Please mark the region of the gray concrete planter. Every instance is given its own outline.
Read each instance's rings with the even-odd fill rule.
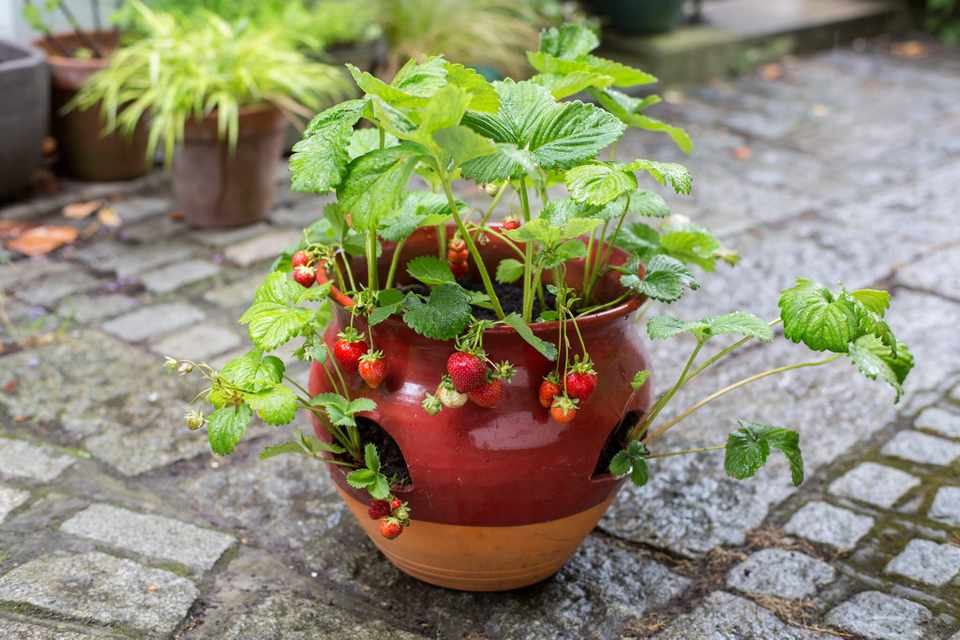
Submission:
[[[0,96],[4,96],[0,102],[0,186],[0,201],[12,198],[27,188],[34,172],[43,163],[42,146],[48,120],[50,95],[48,72],[42,53],[31,48],[0,40]]]

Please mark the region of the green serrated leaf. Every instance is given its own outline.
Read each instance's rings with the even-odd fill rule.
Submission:
[[[883,318],[890,305],[890,296],[889,292],[883,290],[867,289],[852,291],[850,295],[870,311]]]
[[[493,142],[463,125],[451,126],[453,127],[439,129],[433,135],[433,139],[442,150],[447,153],[454,162],[454,166],[459,166],[466,162],[482,156],[487,156],[496,152],[498,147]]]
[[[573,59],[565,59],[542,51],[526,53],[528,61],[538,72],[562,75],[584,72],[608,76],[613,80],[612,85],[618,87],[627,87],[658,82],[656,77],[642,71],[620,63],[589,54]]]
[[[397,242],[411,235],[419,227],[434,226],[445,223],[452,215],[446,197],[442,194],[433,193],[426,191],[412,191],[405,194],[399,208],[393,213],[381,218],[380,223],[379,235],[387,240]],[[457,201],[458,208],[466,206],[462,201]]]
[[[377,479],[377,473],[367,468],[353,470],[347,475],[346,480],[351,487],[358,489],[364,489],[373,486]]]
[[[356,398],[350,402],[347,408],[347,412],[351,414],[374,411],[376,408],[376,404],[372,399],[366,398]]]
[[[300,333],[303,328],[312,318],[312,314],[310,310],[283,304],[268,302],[260,302],[252,305],[241,317],[240,322],[248,325],[248,332],[251,340],[257,348],[263,351],[271,351],[281,346]]]
[[[260,460],[265,460],[282,455],[288,454],[303,455],[311,455],[297,442],[286,442],[281,444],[268,446],[264,447],[259,456]]]
[[[614,455],[609,465],[609,470],[612,475],[616,477],[623,477],[630,473],[632,469],[632,460],[625,450],[621,450]]]
[[[724,466],[728,475],[741,480],[754,476],[767,462],[771,446],[783,453],[790,463],[792,478],[795,485],[802,483],[804,475],[802,457],[799,447],[799,433],[785,429],[740,420],[741,429],[730,434],[726,445]]]
[[[542,216],[531,221],[514,230],[509,231],[506,235],[513,240],[524,243],[534,241],[539,242],[548,248],[555,247],[566,241],[577,238],[589,233],[601,223],[601,219],[589,218],[572,218],[558,225],[552,218]]]
[[[496,113],[500,105],[500,100],[496,90],[483,76],[474,69],[455,63],[446,63],[447,82],[464,90],[469,97],[468,110],[476,112]]]
[[[542,355],[549,360],[554,361],[557,356],[557,347],[552,343],[544,340],[536,336],[520,315],[516,313],[511,313],[504,318],[504,322],[516,330],[518,334],[522,338]]]
[[[214,453],[220,455],[228,455],[233,451],[243,436],[252,418],[252,409],[245,404],[223,406],[209,415],[207,422],[208,437],[211,448]]]
[[[899,402],[903,392],[903,384],[913,365],[913,357],[906,345],[897,342],[895,352],[879,338],[871,333],[860,337],[848,346],[848,356],[860,372],[866,377],[872,380],[881,380],[889,384],[895,390],[895,402]]]
[[[614,79],[609,76],[597,73],[585,71],[579,71],[566,74],[545,73],[534,76],[531,81],[546,88],[556,100],[560,100],[576,94],[587,89],[594,88],[604,89],[612,85]]]
[[[648,380],[650,375],[650,371],[646,370],[643,370],[636,372],[631,380],[630,385],[633,390],[639,390]]]
[[[830,351],[836,353],[847,353],[849,344],[861,335],[861,316],[855,303],[848,296],[836,295],[815,281],[799,278],[795,286],[782,292],[779,301],[779,306],[784,329],[784,336],[791,341],[804,344],[814,351]]]
[[[381,148],[380,139],[380,131],[376,128],[362,128],[353,130],[348,148],[349,159],[352,160],[375,150]],[[387,133],[384,135],[383,148],[390,147],[400,144],[398,138],[391,134]]]
[[[292,190],[302,192],[323,193],[333,190],[341,183],[350,159],[349,150],[354,126],[358,122],[367,106],[367,100],[359,99],[346,101],[318,114],[307,127],[303,139],[295,144],[289,162]]]
[[[773,332],[769,323],[754,315],[746,312],[738,311],[705,319],[710,335],[716,335],[733,333],[745,337],[751,337],[763,341],[773,340]]]
[[[288,424],[294,419],[298,406],[296,394],[288,387],[282,384],[276,386],[271,389],[254,393],[244,394],[244,399],[263,421],[270,425],[281,425]]]
[[[419,334],[435,340],[451,340],[457,336],[465,329],[471,318],[470,298],[457,284],[446,283],[433,288],[426,303],[414,294],[407,297],[404,322],[412,329]]]
[[[523,263],[515,259],[504,259],[499,262],[496,272],[496,281],[504,284],[508,284],[517,281],[522,275],[524,271]]]
[[[573,199],[579,202],[599,206],[603,206],[620,198],[636,190],[637,186],[636,178],[632,172],[623,171],[615,164],[598,162],[575,167],[567,171],[564,178],[567,187]]]
[[[258,350],[254,349],[242,356],[232,359],[221,369],[220,374],[224,379],[232,385],[249,392],[257,392],[271,388],[283,380],[285,369],[283,361],[274,356],[265,356]]]
[[[646,264],[646,273],[642,279],[636,274],[623,275],[620,280],[621,284],[625,287],[653,299],[668,303],[676,301],[683,295],[685,288],[698,289],[700,284],[685,265],[673,258],[663,255],[656,255]]]
[[[632,462],[632,469],[630,473],[631,482],[636,486],[641,487],[648,483],[649,475],[648,465],[645,458],[634,458]]]
[[[686,264],[695,264],[705,271],[714,271],[718,251],[722,248],[720,242],[706,229],[690,224],[671,226],[663,228],[660,233],[660,245],[662,251]]]
[[[551,27],[540,32],[538,50],[561,59],[573,60],[589,54],[600,45],[599,39],[593,31],[581,24],[568,23],[557,27]]]
[[[390,487],[389,482],[385,475],[378,473],[375,478],[373,484],[368,486],[368,492],[374,499],[381,500],[386,499],[390,494]]]
[[[643,159],[639,159],[624,165],[624,169],[630,171],[645,171],[655,179],[659,184],[671,186],[675,192],[681,195],[689,195],[692,188],[692,177],[685,166],[675,163],[666,163]]]
[[[686,322],[671,316],[654,316],[647,322],[646,329],[648,336],[653,340],[660,340],[667,339],[686,332],[694,332],[701,331],[707,327],[704,322]]]
[[[337,189],[338,201],[343,209],[351,212],[354,226],[359,229],[377,228],[380,220],[392,214],[399,205],[406,191],[407,184],[416,164],[423,155],[423,149],[417,145],[405,142],[399,145],[371,152],[350,162],[344,179]]]
[[[368,443],[364,449],[364,462],[367,468],[375,473],[379,473],[380,469],[380,459],[375,445]]]
[[[645,99],[638,99],[612,89],[601,91],[591,92],[596,98],[603,108],[609,111],[629,126],[649,131],[667,134],[684,153],[688,154],[692,152],[693,145],[690,137],[684,129],[663,122],[640,113],[652,104],[659,102],[659,96],[650,96]]]
[[[446,260],[440,260],[437,256],[423,255],[410,260],[406,265],[406,269],[409,275],[419,281],[431,287],[446,283],[455,283],[456,280]]]

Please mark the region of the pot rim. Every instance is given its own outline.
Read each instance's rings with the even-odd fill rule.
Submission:
[[[644,295],[632,295],[622,303],[613,307],[578,318],[577,323],[581,328],[601,325],[628,315],[635,311],[648,299]],[[334,282],[327,277],[324,269],[317,269],[317,280],[319,284],[329,283],[331,287],[330,298],[343,309],[348,309],[354,305],[354,301],[348,296],[337,288]],[[529,324],[530,329],[536,333],[547,333],[559,330],[560,321],[554,320],[542,322],[534,322]],[[518,333],[516,329],[508,325],[499,325],[485,330],[483,335],[506,335]],[[409,328],[398,318],[392,315],[377,326],[384,326],[391,325],[395,328]],[[613,247],[614,252],[624,253],[621,249]]]
[[[76,34],[72,31],[55,33],[48,36],[42,36],[35,39],[30,44],[44,52],[48,64],[63,68],[95,72],[106,68],[109,64],[109,58],[116,46],[111,41],[115,42],[118,36],[118,32],[106,30],[83,30],[79,32],[102,44],[107,49],[105,57],[84,59],[65,56],[51,50],[47,42],[51,40],[59,41],[76,40]]]

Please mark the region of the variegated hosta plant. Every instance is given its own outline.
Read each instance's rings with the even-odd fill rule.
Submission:
[[[407,63],[389,81],[349,67],[362,95],[316,115],[290,160],[294,190],[337,195],[322,219],[306,229],[300,246],[278,260],[240,321],[248,327],[253,350],[217,371],[204,364],[170,361],[181,372],[200,370],[209,381],[210,414],[191,413],[190,427],[206,426],[213,452],[228,455],[242,438],[255,413],[266,425],[288,425],[300,409],[318,417],[329,433],[329,441],[301,434],[285,444],[264,449],[263,457],[295,452],[346,468],[350,485],[370,491],[387,537],[397,536],[411,515],[405,504],[393,497],[376,448],[357,424],[358,415],[376,408],[371,398],[350,397],[355,375],[376,388],[388,373],[376,326],[394,315],[426,339],[453,342],[446,371],[436,371],[436,390],[422,399],[425,412],[458,411],[468,402],[494,411],[513,374],[512,363],[490,361],[483,345],[486,330],[505,324],[553,364],[553,371],[531,390],[556,423],[572,422],[598,385],[623,383],[598,378],[577,323],[633,297],[644,300],[647,333],[653,341],[689,334],[695,344],[677,379],[630,430],[608,469],[642,486],[648,479],[648,460],[691,451],[662,451],[657,438],[711,401],[752,382],[788,371],[846,361],[865,376],[889,383],[898,399],[913,358],[885,321],[890,299],[886,291],[830,289],[804,278],[779,295],[780,316],[769,320],[741,311],[691,321],[654,313],[653,305],[670,304],[701,285],[697,274],[737,260],[708,230],[671,216],[665,200],[650,188],[658,183],[682,195],[691,191],[691,178],[685,166],[642,158],[617,158],[614,147],[629,127],[666,134],[686,153],[692,145],[685,131],[644,115],[658,97],[635,98],[623,90],[655,82],[651,75],[592,54],[599,42],[591,30],[571,25],[544,31],[529,60],[539,73],[527,81],[488,82],[474,70],[438,57]],[[812,360],[786,364],[739,380],[664,418],[664,410],[680,389],[748,343],[773,340],[779,324],[785,338],[823,355]],[[804,477],[797,432],[756,422],[744,418],[725,443],[693,451],[724,450],[728,474],[740,479],[754,475],[775,448],[788,458],[796,484]],[[293,339],[299,341],[293,356],[321,367],[332,391],[313,396],[286,375],[286,365],[275,353]],[[322,338],[333,290],[351,300],[350,323],[332,346]],[[437,227],[435,250],[400,261],[406,240],[420,228]],[[491,194],[488,206],[475,210],[455,196],[454,182],[470,179]],[[501,242],[511,256],[489,269],[480,256],[485,243]],[[556,339],[537,337],[529,325],[545,321],[558,322]],[[598,283],[613,276],[622,285],[617,296],[601,295]],[[511,200],[517,216],[491,223],[494,210]],[[635,372],[633,394],[647,383],[648,371]],[[365,258],[366,276],[351,269],[351,258]],[[581,274],[574,286],[566,276],[573,263]],[[377,268],[381,254],[390,265],[384,278]],[[507,306],[500,296],[511,288],[517,293]],[[401,286],[396,275],[402,271],[411,277]],[[585,94],[590,102],[569,98]]]

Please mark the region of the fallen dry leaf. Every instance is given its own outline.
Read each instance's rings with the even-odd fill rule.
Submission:
[[[86,218],[98,210],[102,205],[102,201],[96,200],[80,202],[69,204],[64,207],[62,212],[65,217],[71,219],[82,219]]]
[[[733,153],[735,158],[742,161],[750,158],[752,154],[752,150],[747,146],[740,146],[735,149]]]
[[[0,220],[0,239],[11,239],[16,238],[35,226],[34,224],[20,221],[6,220]]]
[[[98,220],[105,226],[111,228],[115,228],[121,226],[121,219],[114,209],[106,207],[100,210],[97,215]]]
[[[7,249],[29,256],[38,256],[47,254],[67,244],[73,243],[78,237],[78,231],[72,227],[52,226],[42,225],[28,230],[7,243]]]
[[[180,211],[173,211],[168,214],[168,217],[172,220],[177,221],[181,221],[185,219],[185,214]]]
[[[784,73],[783,68],[780,64],[773,63],[763,65],[760,69],[760,74],[763,79],[769,81],[774,81],[782,78]]]
[[[923,58],[927,56],[928,51],[927,47],[924,43],[917,41],[907,41],[895,44],[892,49],[894,55],[905,58],[912,59]]]

